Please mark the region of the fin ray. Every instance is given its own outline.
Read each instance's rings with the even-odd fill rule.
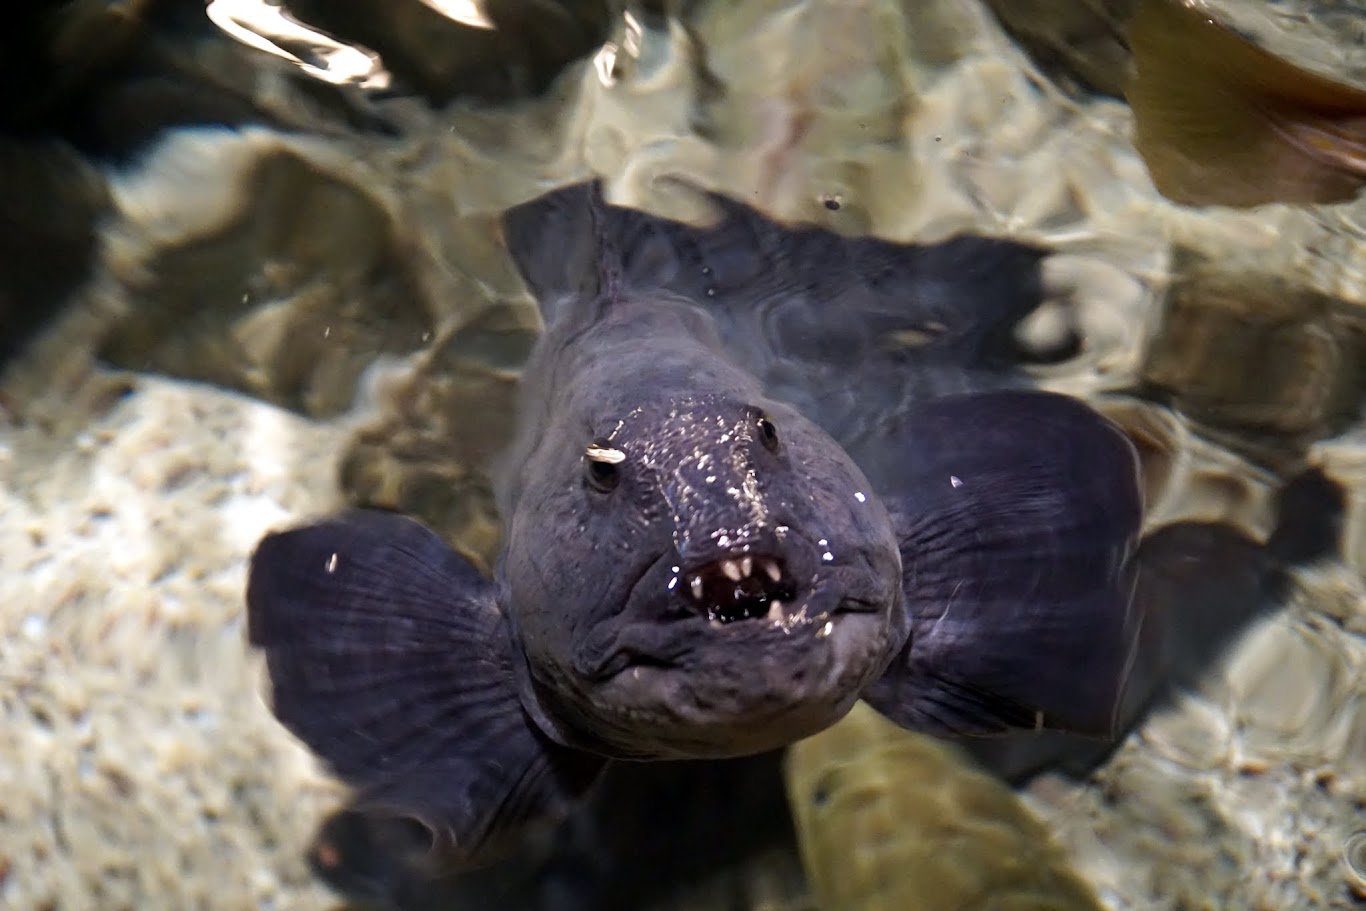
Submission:
[[[604,761],[557,746],[537,729],[522,708],[514,682],[514,652],[506,621],[493,599],[493,585],[468,562],[420,524],[392,513],[357,511],[264,538],[253,557],[247,593],[249,641],[264,651],[273,689],[273,710],[281,722],[359,791],[356,807],[415,817],[448,841],[451,856],[475,865],[491,858],[525,825],[562,814],[595,778]]]
[[[913,628],[906,649],[864,697],[882,713],[908,727],[953,734],[1004,733],[1012,729],[1047,728],[1099,735],[1111,734],[1137,640],[1140,618],[1134,609],[1132,557],[1142,516],[1136,452],[1119,430],[1079,401],[1043,392],[998,392],[944,398],[916,406],[894,438],[904,459],[898,486],[883,494],[901,537],[904,588]]]

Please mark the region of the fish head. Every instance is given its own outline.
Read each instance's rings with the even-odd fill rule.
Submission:
[[[909,628],[902,599],[898,545],[887,511],[845,451],[822,430],[785,405],[737,394],[677,395],[631,389],[603,404],[558,453],[540,452],[510,525],[503,577],[538,702],[595,748],[617,755],[657,758],[700,758],[750,754],[787,744],[839,720],[905,640]]]

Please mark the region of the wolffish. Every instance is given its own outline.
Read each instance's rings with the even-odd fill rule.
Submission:
[[[965,238],[934,249],[842,238],[823,229],[781,226],[717,196],[725,217],[716,228],[694,228],[605,203],[592,184],[555,192],[507,213],[502,226],[509,249],[540,303],[547,327],[525,370],[520,429],[497,487],[506,536],[494,577],[487,578],[422,525],[396,514],[359,510],[264,538],[252,559],[247,596],[250,641],[265,651],[276,716],[357,790],[359,807],[413,817],[425,824],[456,866],[490,862],[534,824],[563,815],[612,761],[734,758],[784,746],[833,725],[861,698],[898,724],[935,733],[988,734],[1029,727],[1110,734],[1140,621],[1131,605],[1131,558],[1141,514],[1135,451],[1121,431],[1074,399],[992,383],[966,381],[998,347],[972,326],[1013,320],[1010,275],[1027,284],[1038,255],[1015,245]],[[929,324],[935,340],[909,348],[884,341]]]

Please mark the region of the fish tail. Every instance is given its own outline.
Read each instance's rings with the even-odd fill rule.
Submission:
[[[508,210],[501,219],[501,231],[505,245],[530,292],[541,302],[570,295],[597,293],[600,275],[596,265],[597,230],[592,223],[592,190],[584,183],[559,189]]]
[[[501,226],[503,239],[518,271],[548,318],[565,298],[620,299],[628,287],[641,292],[671,287],[682,268],[680,258],[697,232],[693,229],[625,205],[616,205],[606,200],[601,180],[562,187],[505,212]]]

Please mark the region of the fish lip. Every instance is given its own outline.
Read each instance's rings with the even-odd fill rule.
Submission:
[[[685,647],[679,656],[632,654],[606,674],[593,681],[590,701],[602,722],[605,737],[616,738],[642,759],[696,759],[741,756],[783,747],[835,723],[890,659],[888,619],[861,598],[844,598],[830,592],[828,611],[818,611],[788,625],[760,620],[711,627],[706,617],[696,615],[674,624],[672,639]]]
[[[898,597],[856,560],[835,569],[826,563],[794,603],[794,613],[777,622],[760,616],[713,627],[705,613],[686,603],[686,595],[664,589],[678,555],[669,550],[655,558],[631,592],[638,603],[628,606],[612,629],[601,659],[579,679],[575,701],[594,720],[594,736],[636,758],[695,759],[746,755],[784,746],[834,723],[889,659]]]
[[[847,623],[879,622],[879,615],[895,611],[896,595],[892,589],[885,590],[863,578],[868,569],[853,560],[824,564],[802,561],[798,564],[815,575],[799,585],[799,594],[786,609],[783,621],[759,616],[722,624],[713,623],[682,591],[670,590],[664,598],[645,587],[660,585],[665,578],[677,579],[676,587],[684,584],[683,561],[674,549],[665,549],[641,567],[627,595],[627,605],[659,599],[647,614],[638,615],[612,635],[634,639],[624,630],[638,626],[652,626],[668,631],[658,638],[651,636],[652,646],[643,652],[639,646],[622,645],[609,649],[609,656],[580,672],[600,685],[636,669],[659,673],[689,673],[699,651],[723,643],[764,643],[785,648],[822,631],[827,623],[835,624],[818,639],[842,629]]]
[[[717,634],[742,635],[777,632],[787,636],[801,628],[817,626],[835,618],[850,615],[883,613],[891,609],[895,594],[860,590],[867,587],[850,583],[849,577],[858,574],[858,568],[850,562],[822,564],[811,579],[793,583],[797,590],[794,598],[784,603],[784,620],[774,620],[762,615],[721,623],[711,620],[682,588],[690,571],[682,569],[676,554],[665,553],[650,565],[652,570],[661,563],[680,567],[677,589],[670,600],[671,609],[668,619]],[[642,584],[651,573],[648,569],[636,583]],[[659,668],[655,662],[643,662]]]
[[[725,548],[706,548],[685,558],[674,548],[652,563],[646,577],[662,562],[669,561],[673,571],[669,617],[675,619],[690,617],[711,629],[750,629],[785,625],[790,633],[804,619],[813,623],[816,616],[825,619],[838,615],[881,612],[891,608],[897,596],[889,585],[886,591],[874,580],[878,576],[865,555],[855,551],[827,562],[818,556],[828,548],[823,538],[819,542],[784,520],[781,524],[791,529],[788,539],[768,540]],[[729,620],[710,620],[711,611],[718,603],[691,597],[689,587],[692,578],[718,572],[722,562],[739,562],[747,559],[753,562],[752,574],[759,577],[767,560],[779,566],[782,580],[773,580],[778,588],[786,587],[791,594],[773,596],[770,601],[782,602],[785,622],[762,614]],[[837,601],[830,598],[831,590],[842,592]],[[632,597],[636,596],[637,587],[632,588]]]

